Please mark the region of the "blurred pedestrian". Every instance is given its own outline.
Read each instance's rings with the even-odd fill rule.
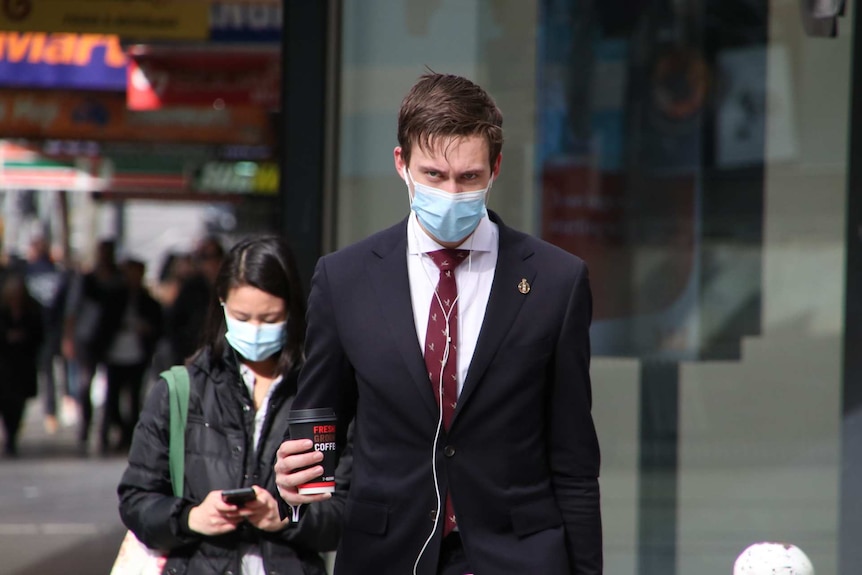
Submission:
[[[128,259],[121,265],[126,281],[124,292],[124,303],[120,324],[105,355],[106,379],[107,384],[103,417],[100,432],[100,451],[105,454],[114,449],[110,442],[110,430],[113,425],[119,427],[121,432],[118,448],[126,450],[131,443],[132,433],[141,409],[141,398],[144,376],[152,358],[156,342],[162,331],[162,310],[160,305],[149,293],[143,282],[145,274],[145,264],[140,260]],[[122,398],[128,398],[124,410],[121,404]]]
[[[28,291],[23,274],[12,274],[7,276],[0,291],[0,369],[2,373],[0,380],[0,414],[3,420],[5,432],[5,453],[8,457],[17,455],[17,439],[27,399],[37,396],[37,368],[39,351],[43,341],[43,320],[41,305]]]
[[[79,445],[82,452],[86,452],[93,415],[93,404],[91,398],[91,386],[98,365],[104,362],[105,355],[122,321],[125,304],[125,279],[116,263],[114,241],[102,239],[97,246],[94,268],[90,272],[77,276],[70,290],[64,327],[63,352],[66,357],[75,360],[77,367],[77,383],[81,417],[79,432]]]
[[[224,256],[224,249],[219,239],[213,236],[207,236],[198,243],[192,255],[194,270],[190,276],[183,281],[175,300],[167,312],[166,329],[172,355],[171,365],[184,363],[198,348],[202,342],[201,338],[205,324],[208,310],[207,306],[212,296],[217,275]]]
[[[65,361],[61,352],[66,295],[68,289],[69,275],[66,270],[52,259],[47,241],[42,237],[38,236],[31,240],[28,252],[25,273],[27,287],[32,296],[39,302],[43,310],[44,341],[40,351],[38,364],[39,378],[43,384],[44,418],[45,429],[50,435],[58,430],[57,407],[58,392],[64,399],[71,394],[68,385]],[[59,387],[57,373],[61,374]]]
[[[191,254],[171,251],[165,255],[159,269],[158,278],[152,294],[166,309],[172,306],[178,295],[182,285],[195,271]]]
[[[160,266],[157,283],[154,287],[152,294],[160,304],[163,310],[164,326],[161,336],[156,343],[153,358],[146,379],[148,384],[158,381],[158,374],[176,364],[172,341],[168,328],[174,304],[184,283],[194,272],[191,254],[173,251],[166,254]]]
[[[212,295],[204,345],[188,364],[190,387],[185,447],[184,490],[182,497],[174,497],[169,472],[170,415],[167,383],[161,379],[150,392],[133,439],[128,466],[118,488],[122,521],[146,546],[168,552],[165,573],[258,575],[277,572],[283,575],[325,575],[324,562],[318,552],[334,549],[340,535],[350,462],[349,454],[337,472],[337,492],[325,503],[316,505],[297,523],[279,518],[275,495],[273,461],[295,393],[297,377],[303,358],[305,300],[293,255],[284,241],[273,236],[241,240],[225,258]],[[223,501],[222,490],[251,486],[254,498],[243,506]]]

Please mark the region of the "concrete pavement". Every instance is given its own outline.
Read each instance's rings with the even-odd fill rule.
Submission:
[[[120,521],[117,509],[116,487],[125,465],[125,456],[101,457],[79,454],[74,425],[63,426],[54,434],[45,433],[39,400],[29,402],[19,444],[20,456],[15,459],[0,459],[0,573],[7,575],[99,575],[108,573],[125,530]]]

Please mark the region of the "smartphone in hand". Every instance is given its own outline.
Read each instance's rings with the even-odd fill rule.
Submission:
[[[239,507],[243,507],[245,503],[256,499],[256,494],[252,486],[243,488],[223,490],[222,493],[222,498],[225,503],[236,505]]]

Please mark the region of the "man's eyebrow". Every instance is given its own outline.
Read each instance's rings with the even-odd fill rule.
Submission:
[[[421,164],[417,166],[419,170],[426,171],[434,171],[443,173],[447,173],[453,172],[453,170],[428,164]],[[484,165],[477,165],[475,166],[469,166],[462,170],[454,172],[458,174],[481,173],[485,169]]]
[[[419,164],[418,169],[426,171],[431,171],[446,172],[447,170],[436,165],[432,164]]]

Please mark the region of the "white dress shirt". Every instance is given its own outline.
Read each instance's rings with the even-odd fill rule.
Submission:
[[[497,226],[487,216],[482,219],[474,232],[458,249],[470,250],[470,256],[455,269],[455,274],[458,296],[457,390],[460,395],[475,349],[484,318],[497,262],[499,232]],[[438,282],[439,270],[427,253],[444,248],[426,234],[417,221],[415,213],[411,211],[407,226],[408,271],[414,319],[419,345],[424,351],[427,325],[431,301]]]

